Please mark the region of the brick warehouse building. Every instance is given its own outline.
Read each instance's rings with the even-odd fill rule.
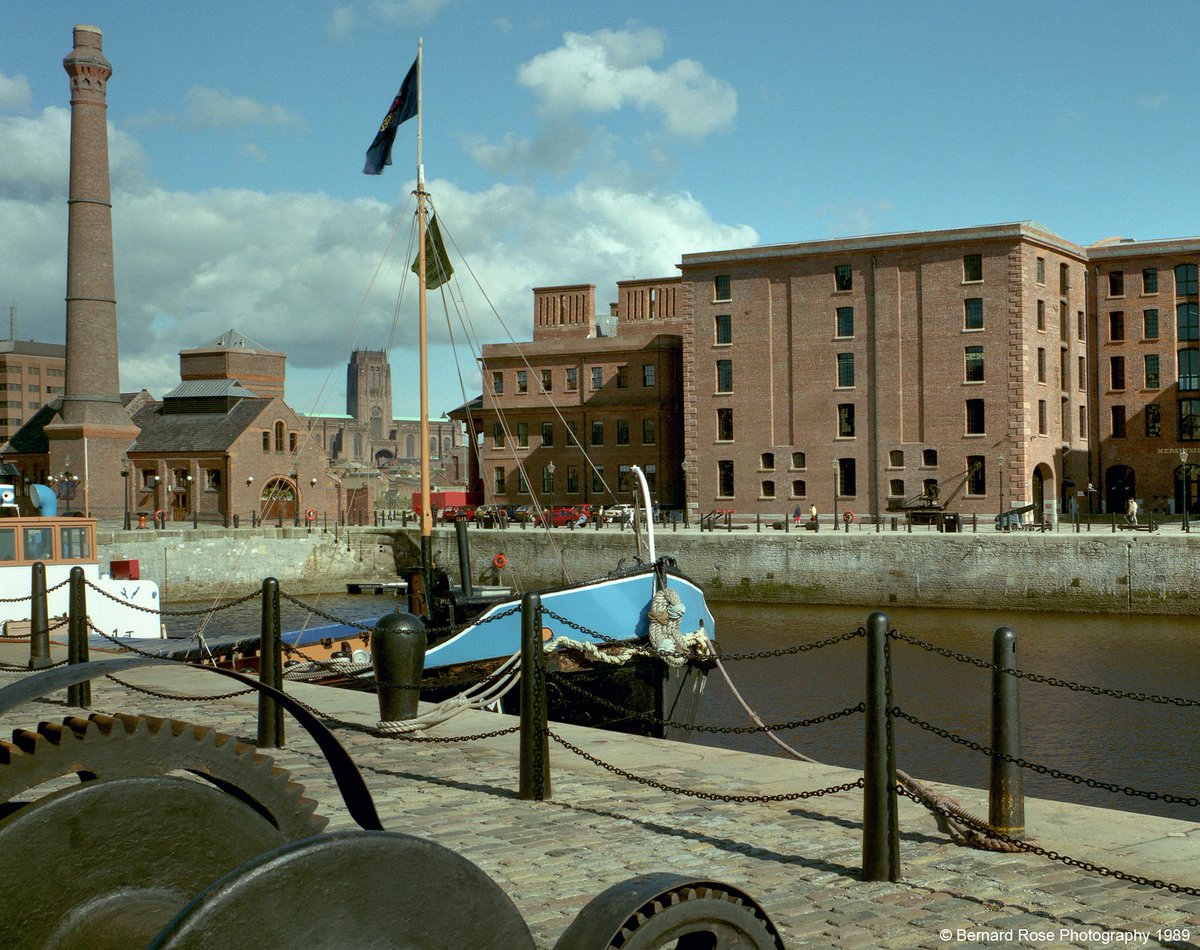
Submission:
[[[903,233],[683,255],[683,306],[691,314],[684,337],[685,433],[688,502],[695,508],[771,513],[814,504],[825,513],[837,506],[876,517],[918,502],[935,482],[942,502],[955,495],[954,510],[980,514],[1031,502],[1039,513],[1088,483],[1086,251],[1035,224],[1021,223],[943,231]]]
[[[17,340],[13,332],[8,340],[0,340],[0,415],[0,446],[13,435],[21,425],[46,403],[63,392],[65,373],[65,346],[61,344]]]
[[[533,343],[485,345],[482,352],[483,398],[450,414],[467,421],[480,449],[469,460],[469,485],[480,487],[487,503],[529,504],[535,492],[542,505],[608,504],[629,499],[631,464],[641,466],[661,504],[678,507],[683,504],[680,464],[682,460],[681,352],[684,316],[679,306],[681,283],[677,277],[619,282],[617,302],[600,319],[596,317],[594,284],[535,288]]]

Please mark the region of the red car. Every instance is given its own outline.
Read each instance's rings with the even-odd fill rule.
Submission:
[[[467,505],[461,506],[448,506],[442,509],[441,514],[441,520],[444,522],[453,522],[460,516],[464,517],[469,521],[474,520],[475,510],[475,506]]]
[[[557,506],[543,510],[540,523],[544,526],[548,525],[554,527],[567,527],[579,522],[581,517],[586,524],[587,515],[581,512],[574,507]]]

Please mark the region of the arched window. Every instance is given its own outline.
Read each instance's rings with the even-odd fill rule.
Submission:
[[[355,432],[353,441],[354,447],[353,457],[356,459],[361,459],[363,452],[363,440],[361,432]]]
[[[410,434],[405,437],[405,456],[408,458],[413,458],[416,456],[415,439],[413,435]]]
[[[372,409],[370,424],[370,438],[373,440],[378,440],[382,438],[382,415],[381,411],[377,406]]]
[[[275,450],[278,454],[284,452],[285,442],[285,425],[283,421],[276,421],[274,428],[274,436]]]

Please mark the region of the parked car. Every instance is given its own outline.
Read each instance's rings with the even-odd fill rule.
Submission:
[[[481,527],[498,527],[501,522],[501,517],[502,511],[501,506],[495,505],[481,505],[475,510],[473,519],[475,524]]]
[[[470,505],[461,505],[455,506],[451,505],[442,509],[441,516],[442,521],[449,523],[454,521],[460,516],[464,517],[469,521],[474,519],[476,508]]]
[[[537,510],[531,505],[522,505],[520,506],[509,506],[510,510],[510,521],[530,523],[534,522],[538,520]]]
[[[568,527],[577,523],[583,515],[573,507],[567,506],[556,506],[543,509],[540,523],[544,526],[548,525],[552,527]]]
[[[602,523],[619,523],[632,524],[634,510],[632,505],[627,503],[619,503],[604,508],[601,517]]]

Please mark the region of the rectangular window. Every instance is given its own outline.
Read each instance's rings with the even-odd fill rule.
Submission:
[[[717,464],[718,468],[718,489],[717,493],[719,497],[730,498],[734,497],[734,464],[732,460],[719,460]]]
[[[854,404],[850,404],[839,404],[837,408],[838,428],[838,437],[843,438],[855,437],[855,409]]]
[[[1039,331],[1045,331],[1046,327],[1045,308],[1045,301],[1039,299],[1036,303],[1036,326]]]
[[[765,452],[760,455],[760,469],[765,470],[774,470],[775,464],[775,457],[773,452]]]
[[[853,387],[855,385],[854,362],[854,353],[839,353],[837,356],[837,386],[841,388]]]
[[[969,382],[980,382],[984,380],[983,346],[970,346],[965,349],[965,379]]]
[[[1197,302],[1185,302],[1177,306],[1177,339],[1181,341],[1192,341],[1200,339],[1200,323],[1198,323]]]
[[[604,481],[604,466],[595,466],[592,468],[591,485],[591,491],[594,493],[601,493],[605,491],[606,487]]]
[[[985,456],[967,456],[968,481],[966,491],[967,495],[986,495],[986,479]]]
[[[0,561],[5,562],[16,561],[16,538],[15,529],[11,528],[0,528]]]
[[[836,336],[840,338],[848,338],[854,336],[854,307],[840,307],[836,309]]]
[[[656,369],[655,364],[643,364],[642,370],[643,384],[643,388],[653,388],[656,384]]]
[[[596,366],[591,368],[591,388],[594,390],[598,390],[602,388],[603,384],[603,372],[602,367]]]
[[[963,282],[979,282],[983,280],[982,267],[982,256],[979,254],[969,254],[963,256]]]
[[[806,480],[794,479],[791,483],[791,491],[792,497],[806,497]]]
[[[835,265],[835,290],[840,292],[845,291],[850,291],[852,288],[852,272],[851,265],[847,264]]]
[[[630,491],[631,470],[629,464],[622,464],[618,466],[617,489],[618,494],[624,495]]]
[[[733,408],[719,408],[717,411],[717,441],[727,442],[732,441],[734,437],[733,420]]]
[[[1115,405],[1111,407],[1111,434],[1113,438],[1126,438],[1126,413],[1124,405]]]
[[[1039,383],[1047,383],[1046,364],[1046,352],[1045,348],[1039,347],[1037,350],[1037,379]]]
[[[1117,356],[1110,358],[1110,389],[1115,390],[1124,390],[1126,385],[1125,380],[1125,361],[1124,357]]]
[[[505,431],[502,424],[497,422],[493,427],[493,440],[495,448],[503,448],[505,445]]]
[[[1086,441],[1087,439],[1087,414],[1085,405],[1081,405],[1079,408],[1079,427],[1080,439]]]
[[[574,494],[579,492],[579,475],[578,466],[571,464],[567,466],[566,479],[566,492],[570,494]]]
[[[656,444],[656,421],[652,418],[644,418],[642,425],[642,445],[652,445]]]
[[[629,426],[627,420],[621,419],[616,421],[616,444],[621,445],[629,445]]]
[[[1200,350],[1193,348],[1185,348],[1178,351],[1178,388],[1182,391],[1194,391],[1200,389]]]
[[[1086,358],[1083,356],[1078,356],[1078,387],[1081,391],[1086,389]]]
[[[504,382],[502,372],[498,371],[493,371],[492,376],[493,394],[503,394],[504,390]]]
[[[517,487],[518,494],[525,495],[529,495],[529,490],[524,471],[518,468],[517,473],[518,486]]]
[[[526,370],[518,370],[516,374],[517,388],[517,394],[524,394],[528,392],[528,376]]]
[[[621,365],[617,367],[616,380],[616,385],[620,390],[628,387],[628,365]]]
[[[1086,337],[1086,323],[1084,311],[1077,311],[1077,339],[1080,341],[1084,341]]]
[[[270,433],[265,430],[262,434],[262,451],[267,452],[270,450]]]
[[[1114,311],[1109,313],[1109,338],[1111,342],[1119,342],[1125,340],[1125,332],[1124,315],[1123,311]]]
[[[604,444],[604,423],[601,421],[593,421],[591,424],[591,446],[600,446]]]
[[[1123,271],[1110,271],[1108,275],[1109,291],[1109,297],[1120,297],[1124,296]]]
[[[984,328],[983,303],[982,298],[967,298],[964,302],[964,328],[968,330],[979,330]]]
[[[838,470],[837,488],[839,497],[855,497],[857,493],[856,486],[856,463],[854,458],[841,458],[837,460]]]
[[[1060,264],[1059,270],[1060,278],[1060,286],[1059,290],[1061,295],[1066,295],[1070,289],[1069,274],[1069,268],[1067,264]]]
[[[502,467],[494,467],[494,495],[505,495],[505,469]]]
[[[726,359],[716,360],[716,393],[721,394],[731,393],[733,390],[733,381],[732,360]]]
[[[567,368],[565,372],[566,381],[565,386],[566,391],[570,392],[574,392],[578,390],[578,372],[577,368]]]
[[[792,468],[797,469],[806,469],[806,453],[802,452],[792,452]]]
[[[552,371],[548,369],[544,369],[540,371],[540,377],[541,389],[543,393],[550,393],[552,390]]]
[[[1042,257],[1037,257],[1036,262],[1036,282],[1039,284],[1045,284],[1045,259]]]
[[[1144,376],[1146,389],[1159,389],[1161,384],[1160,379],[1160,360],[1158,354],[1146,354],[1144,357]]]
[[[761,482],[760,497],[770,499],[775,497],[775,482],[772,480],[765,480]]]
[[[1142,272],[1142,292],[1145,294],[1156,294],[1158,291],[1158,273],[1157,268],[1145,268]]]
[[[905,484],[903,479],[891,479],[889,482],[889,487],[888,491],[889,497],[903,497],[905,493]]]
[[[716,345],[730,345],[732,342],[731,314],[721,314],[714,317],[714,337]]]
[[[1183,264],[1175,267],[1176,297],[1197,296],[1197,264]]]
[[[1179,399],[1179,440],[1184,441],[1195,441],[1200,440],[1200,399],[1191,398]]]
[[[577,422],[573,420],[567,422],[567,430],[566,437],[568,446],[575,447],[579,447]]]
[[[520,447],[528,447],[528,422],[517,422],[517,445]]]
[[[542,469],[542,492],[546,494],[551,494],[554,490],[554,485],[553,474],[548,466]]]
[[[984,399],[968,399],[966,403],[966,435],[981,435],[985,433]]]
[[[938,453],[936,449],[927,449],[922,449],[922,466],[929,467],[936,467],[938,464]]]
[[[550,447],[554,445],[554,424],[551,422],[546,422],[541,424],[541,438],[543,447]]]
[[[1158,323],[1159,319],[1159,313],[1158,308],[1143,310],[1143,331],[1142,338],[1148,340],[1157,339],[1159,335]]]
[[[1040,435],[1046,435],[1048,431],[1047,404],[1047,400],[1038,400],[1038,430]]]
[[[889,455],[889,466],[895,468],[902,468],[904,464],[904,454],[902,450],[890,450]]]
[[[731,287],[729,275],[719,275],[714,277],[714,301],[726,301],[731,300]]]
[[[1145,423],[1145,435],[1149,438],[1156,438],[1161,436],[1161,407],[1157,404],[1147,404],[1144,411]]]

